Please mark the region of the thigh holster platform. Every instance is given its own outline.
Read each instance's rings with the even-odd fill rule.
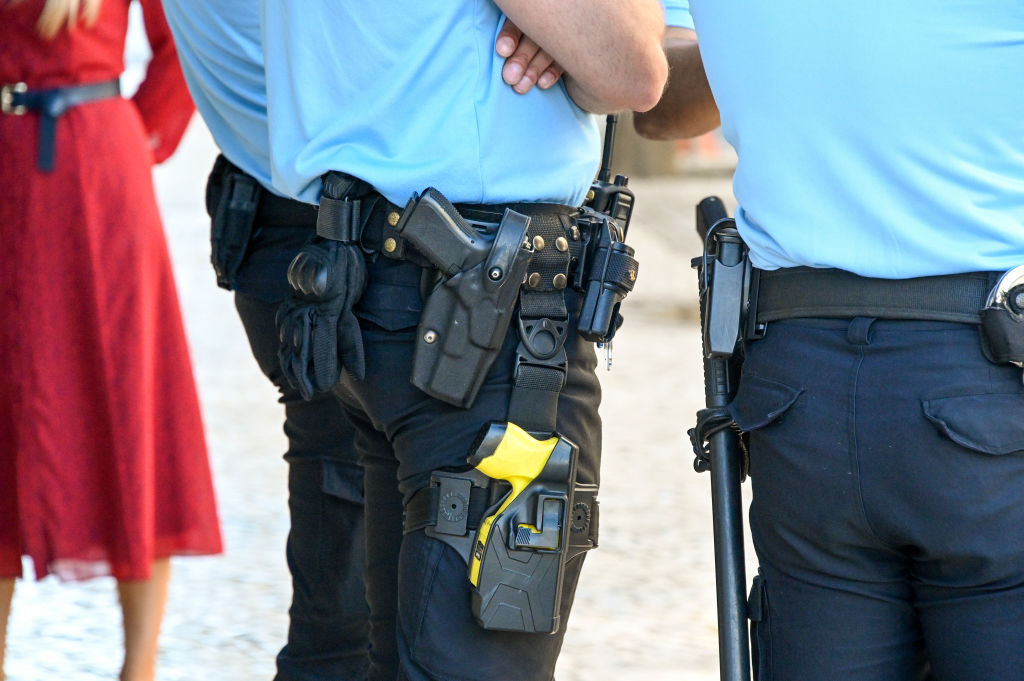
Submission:
[[[469,580],[473,588],[472,605],[475,618],[486,629],[550,634],[559,630],[561,591],[566,563],[578,554],[597,546],[598,523],[597,486],[575,482],[578,448],[569,440],[556,436],[540,440],[512,423],[491,423],[484,429],[468,460],[475,468],[465,472],[434,472],[429,487],[415,494],[406,509],[405,532],[421,529],[456,549],[467,563]]]

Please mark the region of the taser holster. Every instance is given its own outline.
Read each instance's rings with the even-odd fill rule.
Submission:
[[[456,549],[467,563],[474,617],[485,629],[537,633],[553,633],[559,631],[562,582],[567,562],[581,553],[597,546],[598,512],[596,485],[576,483],[577,446],[564,437],[554,436],[540,439],[511,423],[493,423],[484,428],[467,461],[475,468],[465,472],[435,472],[424,495],[437,507],[435,522],[426,526],[426,535],[442,540]],[[406,532],[418,528],[410,526],[407,514]]]

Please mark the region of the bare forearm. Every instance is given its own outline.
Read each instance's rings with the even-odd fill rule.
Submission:
[[[708,82],[694,32],[684,29],[670,29],[666,37],[665,48],[670,70],[667,86],[660,102],[647,112],[634,114],[634,127],[639,135],[652,139],[669,139],[693,137],[715,129],[720,123],[719,113]]]
[[[654,0],[495,0],[501,9],[563,68],[568,76],[567,87],[577,104],[591,111],[647,110],[658,101],[667,75],[667,63],[661,46],[664,18],[659,4]]]

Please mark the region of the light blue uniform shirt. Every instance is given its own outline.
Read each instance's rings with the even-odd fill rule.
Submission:
[[[493,46],[504,16],[493,2],[474,0],[329,3],[321,1],[263,0],[263,44],[266,68],[273,185],[284,193],[312,203],[318,199],[321,175],[328,170],[344,171],[371,183],[391,201],[403,206],[413,193],[433,185],[454,202],[489,203],[520,201],[544,201],[580,205],[597,171],[601,148],[597,118],[578,109],[560,85],[519,95],[501,80],[502,59]]]
[[[739,154],[733,189],[740,206],[736,219],[756,265],[770,269],[800,265],[843,268],[866,276],[897,278],[988,270],[1000,271],[1024,263],[1024,3],[1020,0],[865,0],[839,3],[804,0],[745,2],[738,0],[691,0],[690,4],[705,66],[721,115],[724,135]]]
[[[659,0],[665,15],[665,22],[667,27],[676,27],[694,30],[694,23],[689,11],[689,0]]]
[[[258,4],[252,0],[163,0],[164,11],[173,35],[185,77],[194,101],[216,144],[230,161],[259,181],[264,187],[271,188],[267,125],[266,94],[260,33]]]

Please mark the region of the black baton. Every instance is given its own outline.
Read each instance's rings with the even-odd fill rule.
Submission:
[[[716,197],[707,197],[697,205],[697,229],[705,241],[704,254],[693,261],[700,281],[700,303],[706,408],[698,412],[697,426],[689,432],[697,457],[693,465],[698,472],[710,470],[711,479],[720,669],[720,681],[750,681],[750,652],[747,634],[747,615],[741,487],[744,476],[744,459],[738,432],[726,407],[735,394],[740,364],[736,351],[743,315],[750,270],[744,245],[721,200]]]

